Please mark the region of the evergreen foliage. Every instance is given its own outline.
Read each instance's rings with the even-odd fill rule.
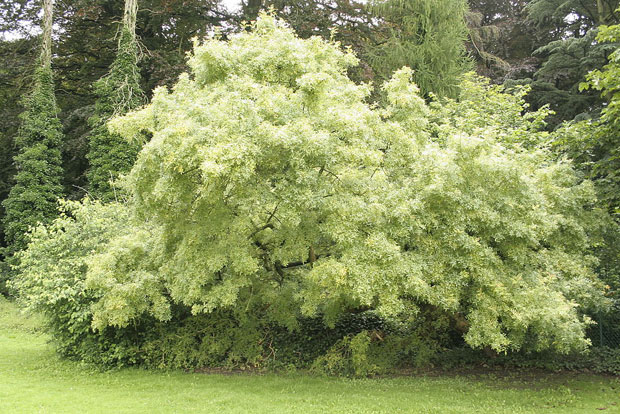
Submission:
[[[404,66],[411,67],[414,71],[414,80],[425,97],[431,92],[441,96],[456,97],[459,76],[471,68],[471,63],[466,55],[465,43],[468,33],[465,17],[468,10],[467,0],[388,0],[370,2],[374,16],[382,22],[380,29],[382,36],[377,38],[375,43],[368,46],[368,59],[380,82],[389,79],[396,70]]]
[[[534,80],[531,85],[533,90],[531,101],[536,108],[549,104],[554,113],[550,120],[552,125],[556,126],[562,121],[575,119],[577,116],[581,119],[597,117],[604,103],[595,92],[585,92],[579,87],[589,71],[602,67],[606,61],[606,57],[616,49],[616,45],[595,42],[598,29],[591,29],[583,36],[553,41],[535,51],[536,56],[541,56],[544,60],[540,68],[534,75]]]
[[[14,179],[15,183],[3,204],[6,211],[5,220],[5,235],[11,252],[22,249],[26,245],[28,228],[40,222],[47,222],[56,215],[56,200],[63,195],[61,181],[62,173],[60,148],[62,144],[62,127],[56,115],[58,110],[55,104],[52,74],[50,66],[43,66],[36,69],[34,90],[25,103],[26,110],[21,117],[22,124],[15,142],[19,149],[14,161],[17,167],[17,173]]]
[[[89,120],[92,127],[89,143],[89,151],[87,155],[90,166],[88,173],[89,191],[91,195],[104,201],[114,200],[117,196],[116,191],[112,183],[120,175],[128,172],[134,162],[140,146],[137,142],[128,142],[118,135],[108,132],[106,125],[107,121],[113,116],[124,114],[144,103],[144,98],[140,84],[140,75],[138,65],[138,46],[135,34],[137,4],[136,0],[127,0],[124,20],[119,39],[117,55],[111,66],[108,74],[95,83],[95,90],[98,96],[95,106],[95,113]]]
[[[476,59],[478,74],[491,78],[494,82],[501,83],[507,78],[520,78],[529,74],[532,66],[532,51],[536,49],[540,41],[538,37],[532,36],[532,30],[526,19],[525,7],[530,0],[468,0],[470,11],[467,18],[470,35],[469,50]]]
[[[10,260],[14,253],[26,247],[29,228],[40,223],[49,223],[56,215],[56,201],[63,193],[62,180],[63,176],[61,150],[63,141],[62,126],[57,116],[58,110],[55,99],[53,75],[51,65],[52,1],[46,0],[44,4],[44,24],[42,48],[39,64],[35,70],[33,90],[24,101],[25,111],[20,115],[21,123],[15,142],[17,153],[14,159],[17,173],[14,178],[14,183],[7,197],[3,202],[5,213],[3,220],[6,245],[5,260]],[[3,278],[9,277],[5,272]]]
[[[612,43],[614,51],[609,55],[609,62],[600,70],[594,70],[587,75],[587,80],[580,85],[581,89],[590,90],[600,94],[606,101],[599,119],[568,123],[558,130],[554,137],[554,143],[559,151],[566,154],[576,161],[577,165],[596,183],[599,190],[599,196],[610,212],[617,220],[620,213],[620,153],[618,141],[618,135],[620,131],[620,125],[618,121],[620,115],[618,93],[620,89],[620,56],[617,45],[620,40],[620,25],[602,26],[596,38],[598,43],[605,45]]]
[[[555,114],[549,121],[552,127],[575,118],[584,119],[597,117],[604,104],[596,93],[582,91],[579,86],[588,72],[595,69],[600,69],[605,63],[607,57],[619,44],[602,43],[595,41],[599,25],[618,23],[620,14],[613,12],[620,3],[616,0],[533,0],[527,6],[528,18],[536,27],[537,36],[548,41],[533,52],[543,61],[532,77],[532,91],[530,100],[536,108],[548,103]]]
[[[593,160],[592,173],[593,177],[602,187],[602,198],[607,204],[610,211],[620,216],[620,142],[618,138],[620,133],[620,49],[616,48],[609,56],[609,63],[600,70],[596,70],[587,75],[587,82],[582,85],[586,89],[593,89],[601,92],[603,97],[607,99],[607,104],[603,110],[600,121],[595,123],[594,139],[590,143],[591,162]],[[596,40],[602,43],[614,42],[617,46],[620,41],[620,25],[602,26]]]

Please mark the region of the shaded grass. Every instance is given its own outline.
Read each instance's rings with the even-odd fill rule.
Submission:
[[[541,374],[429,376],[354,380],[314,377],[300,374],[280,375],[239,375],[193,374],[176,371],[165,372],[128,369],[100,372],[90,367],[59,359],[47,341],[48,337],[39,330],[40,320],[19,314],[14,304],[0,298],[0,413],[305,413],[592,413],[602,408],[607,413],[620,413],[620,381],[616,378],[595,375]]]

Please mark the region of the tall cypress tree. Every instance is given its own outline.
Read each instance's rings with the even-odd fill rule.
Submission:
[[[104,201],[114,200],[117,196],[113,182],[119,175],[129,171],[134,162],[140,147],[137,142],[128,142],[118,135],[110,133],[107,129],[106,124],[111,117],[123,114],[141,105],[144,101],[144,95],[140,86],[140,75],[138,66],[139,52],[135,31],[137,11],[138,7],[137,0],[126,0],[123,22],[119,38],[117,55],[110,68],[110,72],[95,83],[95,90],[98,96],[95,107],[95,112],[90,121],[92,130],[89,142],[89,151],[87,155],[90,165],[87,175],[89,182],[89,190],[91,195]]]
[[[62,179],[63,172],[62,168],[61,147],[63,140],[62,125],[57,116],[58,110],[55,97],[53,75],[51,67],[51,59],[53,0],[43,0],[43,28],[41,52],[34,76],[34,86],[31,94],[24,99],[24,112],[20,115],[21,124],[14,141],[18,151],[14,159],[16,169],[15,182],[3,204],[5,209],[4,228],[7,247],[5,253],[6,259],[26,246],[28,228],[40,222],[47,223],[57,214],[56,201],[63,194]]]

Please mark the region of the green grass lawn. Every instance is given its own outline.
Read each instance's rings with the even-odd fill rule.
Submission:
[[[100,372],[76,363],[60,360],[47,343],[47,337],[40,332],[38,319],[21,316],[14,305],[0,298],[0,413],[297,413],[588,413],[620,413],[620,381],[616,378],[592,375],[528,374],[501,375],[497,374],[449,376],[423,376],[357,380],[315,377],[304,375],[235,375],[197,374],[126,369],[108,372]]]

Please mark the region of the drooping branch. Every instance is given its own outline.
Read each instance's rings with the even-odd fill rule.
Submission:
[[[312,266],[314,262],[320,259],[330,257],[331,255],[332,254],[314,255],[313,249],[312,252],[312,256],[307,259],[309,260],[303,261],[290,262],[285,265],[281,264],[279,266],[282,270],[308,265]]]

